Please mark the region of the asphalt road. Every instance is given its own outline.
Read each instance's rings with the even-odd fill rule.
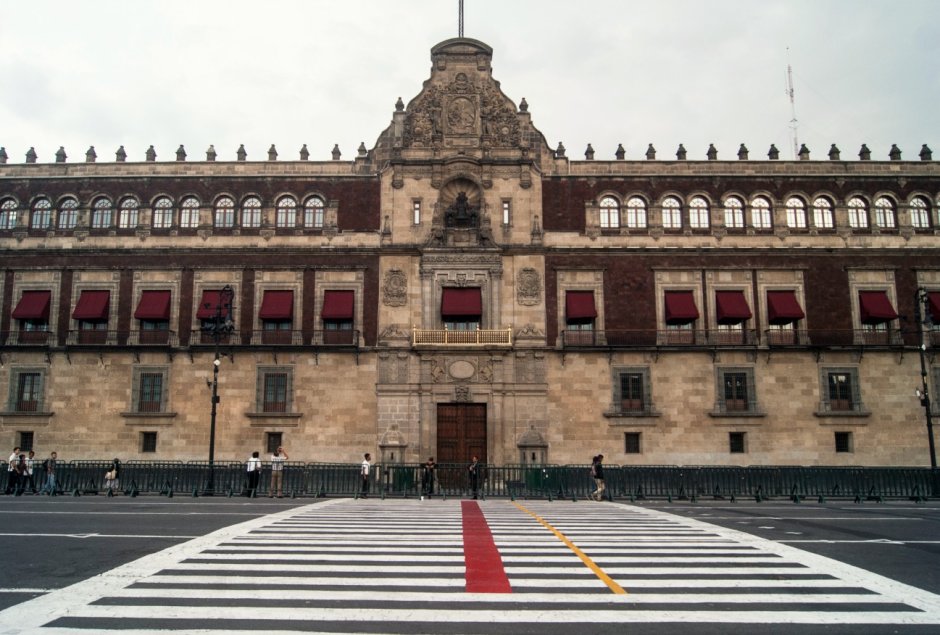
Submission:
[[[246,521],[262,521],[272,514],[324,501],[311,499],[272,499],[161,497],[23,497],[0,497],[0,512],[5,522],[0,535],[0,561],[6,574],[0,593],[0,610],[114,569],[119,566]],[[695,503],[640,502],[635,506],[749,534],[759,538],[830,558],[940,596],[940,501],[921,504],[898,502],[853,504],[841,502],[819,503],[702,501]],[[939,625],[851,624],[779,624],[760,624],[761,633],[926,634],[940,632]],[[560,519],[590,515],[610,504],[584,501],[574,502],[518,501],[521,505],[540,509],[543,515],[558,513]],[[606,625],[597,631],[572,624],[516,624],[512,633],[570,634],[572,630],[621,633],[624,626]],[[414,516],[414,509],[396,508],[394,501],[369,500],[369,506],[378,517],[387,522],[427,522]],[[696,624],[693,633],[754,633],[755,624]],[[353,529],[356,516],[337,516],[332,509],[325,516],[341,535],[344,521]],[[645,624],[644,633],[682,632],[676,624]],[[501,507],[487,512],[496,533],[499,529]],[[491,628],[472,632],[507,633],[496,623]],[[510,509],[515,524],[523,512]],[[335,633],[349,626],[338,620]],[[606,531],[614,534],[619,526],[613,523]],[[400,513],[412,515],[395,521]],[[506,529],[509,540],[515,529]]]

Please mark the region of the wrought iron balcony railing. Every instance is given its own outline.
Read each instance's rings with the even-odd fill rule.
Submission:
[[[791,330],[773,329],[759,333],[753,329],[733,330],[719,329],[711,330],[677,329],[655,330],[612,330],[599,331],[562,330],[562,341],[564,348],[625,348],[700,347],[704,348],[727,347],[767,347],[771,348],[832,347],[849,347],[894,348],[918,344],[897,329],[880,331],[855,329],[841,330],[826,329],[814,330],[795,329]],[[929,338],[928,346],[940,346],[940,331]]]

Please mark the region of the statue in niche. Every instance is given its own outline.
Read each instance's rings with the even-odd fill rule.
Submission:
[[[453,205],[447,208],[445,215],[445,227],[477,227],[479,224],[479,207],[475,207],[471,205],[465,191],[460,191]]]

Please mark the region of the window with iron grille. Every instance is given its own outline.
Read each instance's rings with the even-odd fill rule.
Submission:
[[[132,411],[138,413],[161,413],[167,411],[168,399],[168,369],[164,367],[138,367],[133,370],[132,403]]]
[[[641,432],[625,432],[625,454],[641,454]]]
[[[292,409],[292,369],[287,367],[259,367],[258,372],[257,401],[257,408],[259,412],[270,413],[290,413]]]
[[[619,377],[620,383],[620,410],[625,412],[634,411],[642,411],[645,405],[644,394],[644,379],[642,374],[638,373],[621,373]]]
[[[269,454],[274,454],[277,450],[277,449],[283,445],[282,441],[283,433],[279,432],[266,432],[266,452]]]
[[[140,432],[140,445],[142,453],[155,453],[157,450],[157,432],[152,431]]]
[[[10,411],[17,412],[41,412],[43,408],[44,375],[45,371],[41,369],[20,369],[12,371],[10,386]]]
[[[828,400],[830,410],[839,411],[849,411],[853,410],[852,383],[852,377],[849,373],[843,372],[832,372],[828,374]]]
[[[34,449],[34,432],[30,431],[19,431],[17,435],[19,441],[18,445],[20,448],[21,452],[26,453]]]
[[[729,453],[746,453],[746,432],[729,432]]]
[[[836,453],[849,453],[853,452],[852,441],[853,441],[851,432],[838,431],[834,433],[835,449]]]
[[[716,403],[715,414],[760,414],[756,396],[755,386],[754,369],[747,367],[716,368]]]

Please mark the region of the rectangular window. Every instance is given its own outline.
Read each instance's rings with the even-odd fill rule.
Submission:
[[[724,410],[732,412],[743,412],[749,410],[748,397],[748,389],[747,374],[734,372],[724,374]]]
[[[644,393],[644,376],[640,373],[620,373],[620,408],[621,412],[630,412],[643,411],[645,406]]]
[[[157,432],[149,431],[140,433],[140,443],[141,453],[155,453],[157,450]]]
[[[34,432],[30,431],[18,431],[18,437],[19,441],[18,445],[20,448],[21,452],[26,453],[34,449]]]
[[[641,454],[641,433],[637,432],[625,432],[625,454]]]
[[[421,200],[413,200],[413,225],[419,225],[421,221]]]
[[[729,453],[746,453],[746,432],[729,432]]]
[[[269,454],[274,454],[277,450],[277,449],[283,445],[282,439],[284,434],[280,432],[266,432],[266,452]]]
[[[17,375],[15,386],[16,386],[15,404],[14,411],[19,412],[36,412],[41,410],[42,398],[42,373],[38,372],[22,372]]]
[[[511,201],[507,200],[502,200],[502,226],[509,226],[511,223]]]
[[[290,369],[272,367],[270,368],[259,368],[258,387],[258,411],[267,413],[286,413],[291,412],[292,373]]]
[[[830,372],[828,375],[828,397],[829,409],[833,411],[851,411],[854,409],[853,404],[852,376],[846,372]]]
[[[163,378],[162,373],[148,373],[140,373],[140,387],[137,412],[160,412],[162,408]]]
[[[849,453],[853,452],[852,441],[852,432],[837,432],[834,433],[835,449],[835,453]]]

